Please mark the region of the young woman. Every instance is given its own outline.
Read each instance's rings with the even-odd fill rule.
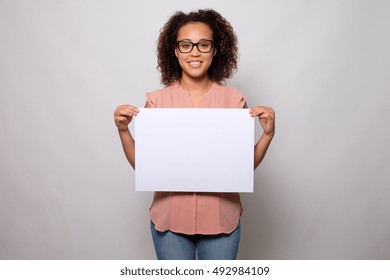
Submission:
[[[168,21],[161,30],[157,46],[158,56],[158,67],[161,72],[164,88],[147,94],[146,108],[247,108],[245,95],[236,89],[222,84],[226,79],[231,77],[237,65],[237,39],[232,27],[220,14],[213,10],[199,10],[188,14],[181,12],[175,13]],[[236,259],[240,236],[240,225],[239,221],[242,210],[239,193],[196,193],[156,192],[150,210],[151,228],[157,259]],[[264,157],[274,135],[275,119],[274,111],[270,107],[258,106],[250,109],[249,113],[254,117],[258,117],[264,132],[254,147],[254,169],[258,166]],[[128,126],[132,119],[139,111],[137,107],[130,105],[121,105],[114,112],[115,123],[118,128],[125,155],[134,169],[136,165],[134,156],[135,142],[129,131]]]

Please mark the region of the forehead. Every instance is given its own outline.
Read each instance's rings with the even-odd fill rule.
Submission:
[[[208,25],[204,23],[200,22],[191,22],[193,23],[188,23],[184,25],[179,29],[177,39],[180,40],[189,39],[187,40],[196,41],[202,39],[206,39],[213,40],[212,31]]]

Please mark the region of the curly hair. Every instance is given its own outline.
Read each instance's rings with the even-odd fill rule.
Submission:
[[[212,31],[213,35],[214,46],[217,51],[212,63],[208,71],[208,75],[209,79],[215,82],[220,83],[232,77],[233,73],[237,68],[238,53],[237,38],[230,23],[217,12],[211,9],[205,9],[191,12],[187,14],[180,12],[173,14],[168,21],[160,31],[160,33],[157,44],[157,53],[158,69],[161,73],[161,81],[163,85],[168,85],[180,80],[182,74],[182,70],[175,54],[178,33],[180,28],[188,23],[199,22],[204,23],[209,26]]]

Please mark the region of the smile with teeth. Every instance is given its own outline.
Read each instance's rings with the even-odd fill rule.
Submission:
[[[197,66],[201,64],[203,62],[199,61],[190,61],[189,64],[193,66]]]

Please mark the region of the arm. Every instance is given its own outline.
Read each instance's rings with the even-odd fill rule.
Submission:
[[[262,106],[258,106],[250,109],[249,113],[250,113],[252,117],[258,117],[261,125],[263,129],[263,133],[262,135],[256,144],[254,148],[254,169],[256,169],[259,165],[263,159],[273,138],[275,130],[275,113],[273,109],[269,107]],[[244,107],[246,109],[246,103]]]
[[[128,128],[129,123],[132,121],[133,116],[136,116],[139,111],[138,108],[131,105],[122,105],[117,107],[114,113],[114,118],[116,126],[117,126],[124,153],[131,166],[135,169],[135,142]],[[145,108],[150,108],[148,101],[145,105]]]

